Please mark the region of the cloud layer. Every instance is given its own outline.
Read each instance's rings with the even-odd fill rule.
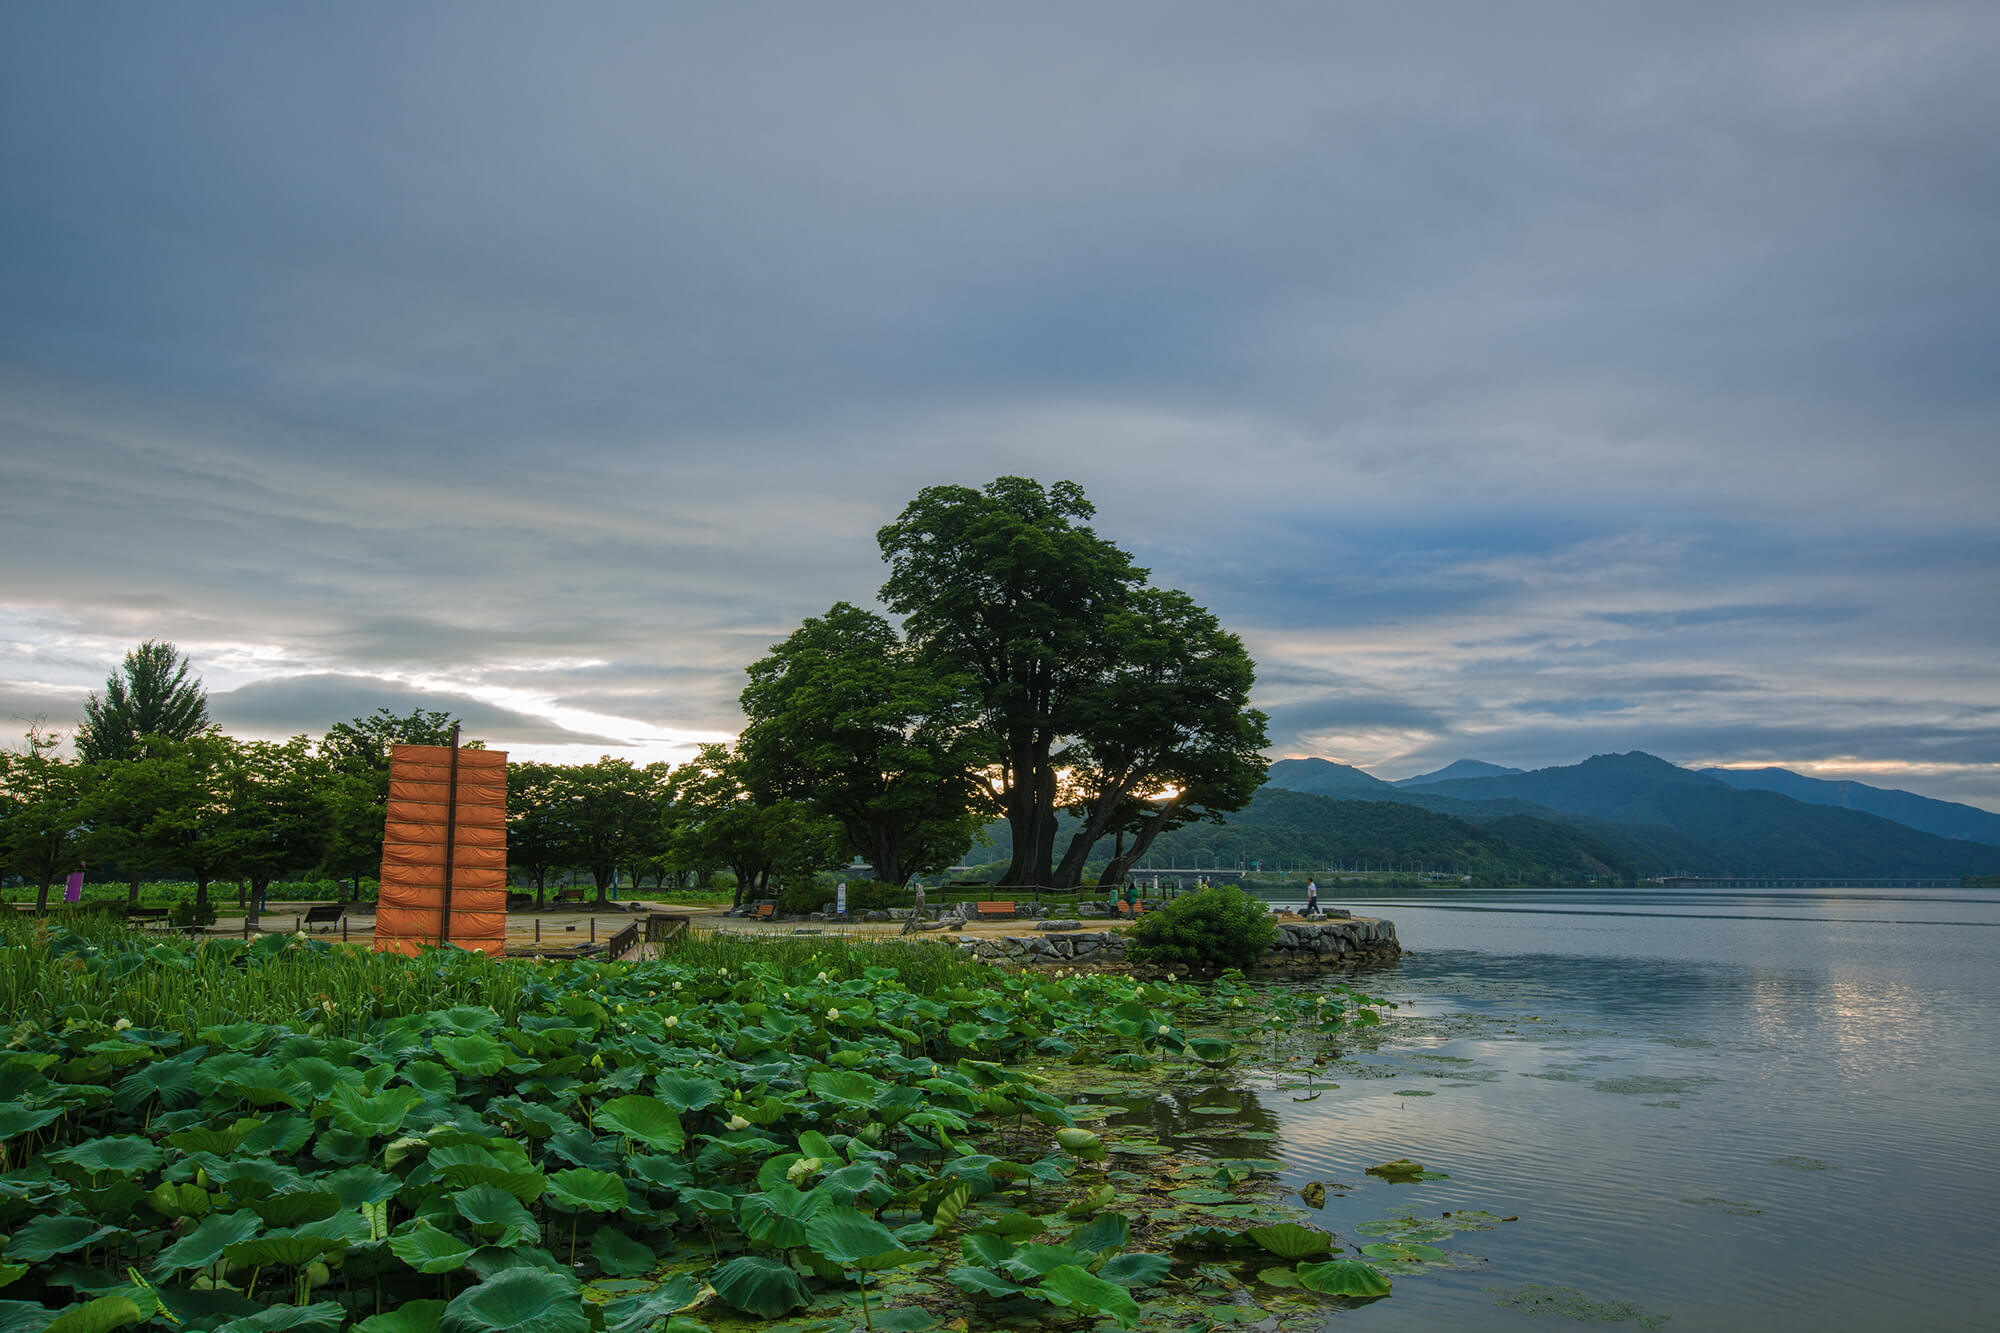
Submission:
[[[883,577],[872,536],[921,486],[1017,473],[1083,483],[1108,534],[1247,637],[1280,753],[1325,753],[1399,777],[1466,754],[1523,766],[1639,747],[1685,762],[1813,764],[1933,794],[2000,806],[2000,542],[1993,534],[2000,275],[1989,261],[2000,19],[1989,5],[1265,7],[1248,16],[1182,5],[683,12],[633,5],[576,14],[447,6],[379,13],[76,7],[22,19],[0,56],[0,518],[10,536],[0,607],[0,704],[63,723],[131,643],[160,635],[187,648],[238,728],[310,731],[377,706],[451,706],[524,753],[673,755],[734,730],[742,665],[834,599],[865,600]]]

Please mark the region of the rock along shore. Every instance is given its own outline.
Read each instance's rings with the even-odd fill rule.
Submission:
[[[1293,972],[1348,968],[1393,961],[1403,953],[1392,921],[1373,918],[1346,918],[1323,921],[1280,920],[1277,937],[1257,971]],[[1020,966],[1117,965],[1125,964],[1127,937],[1123,932],[1064,928],[1072,922],[1036,922],[1036,935],[958,938],[959,949],[981,959]]]

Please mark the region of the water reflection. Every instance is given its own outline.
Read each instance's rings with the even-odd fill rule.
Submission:
[[[2000,931],[2000,894],[1928,894],[1918,901],[1831,893],[1811,895],[1733,894],[1734,903],[1586,904],[1515,899],[1502,913],[1459,910],[1435,896],[1384,908],[1413,954],[1357,982],[1401,1004],[1376,1050],[1356,1048],[1324,1072],[1342,1086],[1309,1103],[1267,1084],[1243,1101],[1243,1124],[1275,1124],[1290,1183],[1336,1181],[1319,1220],[1341,1234],[1391,1213],[1483,1209],[1522,1220],[1479,1237],[1458,1265],[1399,1282],[1393,1298],[1341,1317],[1340,1328],[1538,1327],[1546,1322],[1495,1304],[1491,1289],[1552,1282],[1675,1317],[1671,1327],[1708,1329],[1987,1328],[2000,1270],[1989,1240],[2000,1231],[2000,1156],[1990,1151],[1991,1126],[2000,1116]],[[1135,1111],[1161,1134],[1225,1142],[1223,1126],[1202,1124],[1191,1096]],[[1407,1156],[1448,1172],[1451,1179],[1397,1187],[1364,1175],[1367,1165]]]

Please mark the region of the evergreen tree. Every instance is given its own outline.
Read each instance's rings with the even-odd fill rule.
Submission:
[[[156,734],[179,742],[211,731],[206,694],[199,677],[191,676],[190,665],[170,642],[148,640],[126,655],[120,668],[107,678],[102,696],[93,692],[85,703],[84,718],[74,737],[79,758],[88,763],[136,758],[142,753],[142,738]]]

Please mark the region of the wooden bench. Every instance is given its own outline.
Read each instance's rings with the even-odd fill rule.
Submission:
[[[760,903],[755,905],[751,912],[752,919],[763,920],[770,920],[775,915],[775,903]]]
[[[1010,900],[1003,901],[981,901],[974,904],[979,917],[1014,917],[1017,913],[1017,903]]]
[[[127,907],[122,910],[127,923],[147,926],[167,921],[171,908]]]
[[[301,925],[303,929],[322,924],[329,927],[340,922],[350,905],[346,902],[317,904],[309,907],[302,916]]]
[[[587,891],[580,887],[564,887],[557,890],[553,901],[559,905],[566,902],[577,903],[585,903]]]

